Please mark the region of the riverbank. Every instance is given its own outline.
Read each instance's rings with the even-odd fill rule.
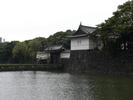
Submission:
[[[50,71],[63,70],[63,66],[60,64],[0,64],[0,71]]]

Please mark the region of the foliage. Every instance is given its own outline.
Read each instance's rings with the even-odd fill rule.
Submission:
[[[12,55],[12,51],[14,47],[18,42],[16,41],[11,41],[13,42],[0,43],[0,63],[8,63],[8,62],[12,63],[13,62]]]
[[[76,31],[67,30],[66,32],[61,32],[63,31],[58,32],[53,35],[49,36],[47,40],[49,46],[50,45],[62,45],[67,48],[70,48],[70,38],[67,37],[71,35]]]
[[[34,39],[21,42],[15,41],[5,43],[1,43],[0,46],[0,63],[35,63],[36,59],[36,55],[37,51],[43,51],[45,47],[46,48],[49,45],[63,45],[67,48],[70,48],[70,40],[67,36],[72,34],[75,31],[68,30],[65,32],[61,32],[63,31],[58,32],[53,35],[52,35],[47,38],[39,37]]]
[[[13,58],[16,63],[34,63],[36,56],[36,52],[39,51],[40,51],[44,48],[42,48],[45,43],[46,45],[46,39],[44,38],[38,37],[40,38],[35,38],[35,39],[22,42],[17,43],[12,52],[13,52]]]
[[[108,43],[111,39],[110,38],[110,33],[114,38],[113,40],[115,40],[115,44],[120,44],[116,47],[120,50],[121,48],[122,50],[121,45],[123,45],[123,49],[126,50],[132,49],[131,46],[132,48],[131,43],[133,46],[132,42],[133,44],[133,0],[127,2],[122,5],[118,6],[118,8],[116,12],[114,12],[112,17],[107,20],[103,23],[99,25],[98,26],[98,32],[100,33],[101,37],[102,41],[103,39],[104,47],[107,48],[108,48]],[[113,47],[113,43],[112,45],[109,49]],[[119,36],[119,38],[115,38],[115,37]]]

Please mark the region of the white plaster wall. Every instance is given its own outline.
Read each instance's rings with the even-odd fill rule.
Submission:
[[[50,55],[49,53],[41,52],[37,52],[37,54],[36,58],[39,59],[47,59],[51,56]]]
[[[60,56],[60,58],[66,58],[66,59],[70,58],[70,52],[62,52]]]
[[[88,50],[89,48],[89,41],[88,37],[82,37],[78,38],[72,38],[71,41],[71,50]]]

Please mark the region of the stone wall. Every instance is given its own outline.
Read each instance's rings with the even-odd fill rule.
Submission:
[[[100,73],[116,73],[116,74],[131,73],[129,74],[133,73],[133,55],[128,54],[124,55],[123,54],[116,56],[105,55],[103,52],[96,50],[83,50],[79,51],[77,50],[75,51],[71,51],[70,59],[69,60],[69,64],[66,69],[68,70],[66,71],[73,72],[90,72],[92,71]]]

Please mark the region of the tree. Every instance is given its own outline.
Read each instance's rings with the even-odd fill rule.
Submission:
[[[28,49],[29,55],[31,59],[32,64],[34,61],[35,63],[36,57],[37,50],[38,51],[43,51],[45,46],[47,45],[46,39],[41,37],[37,38],[36,38],[28,42]]]
[[[55,33],[55,34],[48,37],[47,40],[48,45],[62,45],[66,47],[66,48],[70,48],[70,40],[67,36],[71,35],[76,31],[67,30],[66,32],[62,32],[62,31]]]
[[[36,59],[36,52],[39,51],[43,51],[44,44],[45,46],[46,44],[46,39],[41,37],[36,38],[31,40],[29,40],[22,42],[18,42],[15,46],[12,51],[13,55],[14,62],[17,63],[34,63]]]
[[[29,55],[28,50],[26,43],[24,42],[20,42],[18,43],[17,43],[15,47],[14,47],[12,52],[13,54],[13,58],[16,63],[22,63],[27,62],[27,61],[29,57],[27,56],[29,56],[28,53]]]
[[[13,41],[11,42],[1,43],[0,46],[0,63],[12,63],[13,62],[12,57],[12,51],[14,47],[17,43],[17,41]]]
[[[108,41],[110,41],[109,39],[110,33],[112,33],[114,37],[119,36],[119,38],[117,38],[117,42],[119,42],[120,43],[118,47],[120,48],[120,45],[124,44],[123,45],[124,50],[128,50],[127,49],[127,44],[128,45],[133,43],[133,0],[132,0],[127,2],[122,5],[118,6],[118,8],[116,12],[114,12],[112,17],[107,20],[103,23],[99,25],[98,26],[98,30],[100,34],[103,41],[105,47],[108,46]],[[128,48],[129,49],[130,49],[132,48]]]

